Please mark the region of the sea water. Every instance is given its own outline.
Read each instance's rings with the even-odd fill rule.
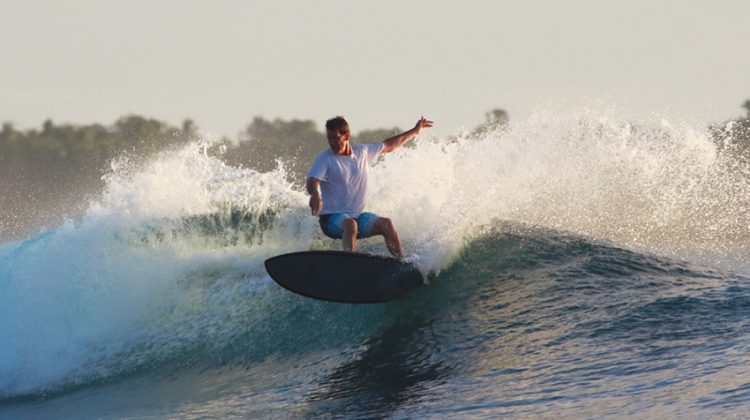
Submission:
[[[272,255],[299,250],[337,248],[339,244],[321,235],[302,189],[286,181],[283,166],[268,174],[225,165],[201,143],[160,155],[143,165],[117,160],[107,177],[107,187],[82,218],[0,246],[0,418],[333,418],[662,417],[747,417],[750,413],[750,270],[748,246],[750,176],[729,140],[719,145],[703,128],[659,120],[635,125],[599,111],[582,110],[574,113],[539,112],[530,118],[482,135],[460,133],[444,138],[421,135],[414,146],[384,156],[372,170],[367,209],[394,219],[410,259],[422,270],[438,276],[403,299],[382,305],[351,305],[312,301],[279,288],[266,274],[262,262]],[[361,243],[364,252],[387,253],[381,239],[368,239]]]

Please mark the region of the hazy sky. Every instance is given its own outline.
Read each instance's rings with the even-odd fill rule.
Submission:
[[[445,135],[482,122],[487,110],[504,107],[513,119],[521,119],[549,103],[568,106],[600,102],[621,112],[624,118],[643,120],[665,117],[699,123],[722,120],[744,114],[739,104],[750,98],[750,0],[675,0],[469,1],[453,2],[380,0],[376,2],[332,1],[129,0],[125,1],[83,0],[0,0],[3,21],[0,25],[0,119],[24,128],[39,126],[47,117],[58,123],[113,123],[119,116],[134,113],[178,124],[185,118],[194,118],[202,131],[233,136],[255,116],[312,119],[319,123],[336,114],[346,115],[354,129],[397,126],[408,129],[423,113],[436,121],[435,133]]]

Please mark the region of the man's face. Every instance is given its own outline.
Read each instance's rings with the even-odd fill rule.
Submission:
[[[334,152],[338,154],[342,154],[346,152],[350,136],[349,134],[339,134],[339,132],[334,130],[326,130],[329,145]]]

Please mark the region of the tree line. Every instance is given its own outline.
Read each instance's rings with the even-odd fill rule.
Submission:
[[[98,124],[85,125],[55,124],[50,120],[45,120],[40,129],[18,130],[10,123],[4,122],[0,131],[0,175],[5,182],[17,181],[23,184],[79,185],[101,186],[101,176],[107,169],[111,161],[118,156],[127,155],[145,158],[171,147],[186,144],[199,138],[198,128],[192,120],[185,119],[180,127],[174,127],[164,122],[135,115],[119,118],[111,127]],[[229,164],[250,168],[264,172],[273,169],[279,160],[283,160],[291,176],[304,176],[310,161],[327,145],[325,134],[317,129],[316,123],[311,120],[268,120],[258,116],[240,133],[237,143],[225,138],[221,142],[227,153],[217,156]],[[379,141],[403,131],[397,127],[362,130],[353,134],[354,141],[362,143]],[[488,124],[482,126],[480,131],[492,129],[500,120],[502,124],[507,123],[507,114],[500,109],[488,113]]]
[[[113,125],[91,124],[87,125],[57,124],[48,119],[38,128],[19,130],[8,122],[3,123],[0,134],[0,240],[21,235],[25,230],[40,223],[50,225],[58,223],[61,217],[81,214],[88,200],[101,192],[104,186],[102,176],[109,170],[112,160],[123,155],[136,159],[145,159],[169,148],[187,144],[200,138],[198,126],[188,118],[178,127],[158,120],[135,115],[119,118]],[[283,162],[291,182],[300,185],[313,158],[327,146],[325,135],[312,120],[267,119],[259,116],[253,119],[239,135],[238,142],[224,137],[219,144],[227,152],[215,155],[230,165],[246,167],[263,172],[274,169],[279,161]],[[379,141],[403,131],[397,127],[362,130],[353,134],[354,141],[362,143]],[[494,110],[492,124],[497,123],[495,116],[506,115],[505,111]]]

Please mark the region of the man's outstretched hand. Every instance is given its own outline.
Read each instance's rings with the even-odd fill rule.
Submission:
[[[415,135],[420,133],[419,132],[424,128],[430,128],[433,126],[433,122],[422,116],[418,122],[416,123],[415,128],[416,132]]]

